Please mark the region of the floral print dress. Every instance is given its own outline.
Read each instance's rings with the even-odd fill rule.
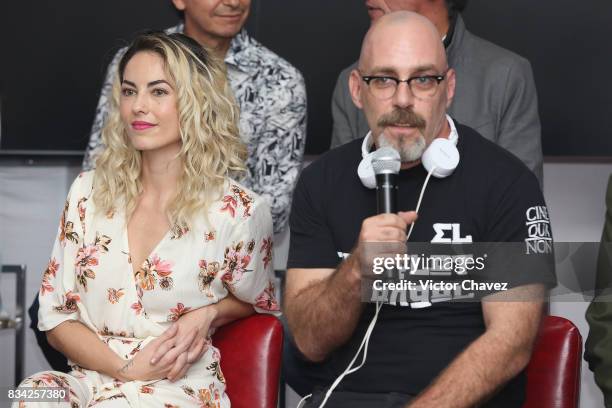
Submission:
[[[233,180],[227,181],[220,199],[209,207],[207,216],[196,217],[188,227],[176,227],[167,232],[141,266],[131,265],[125,213],[119,210],[102,215],[94,208],[92,187],[93,171],[83,173],[73,183],[62,215],[58,234],[48,266],[43,275],[40,291],[39,330],[47,331],[68,320],[78,320],[97,333],[110,348],[126,360],[137,354],[144,346],[157,337],[184,313],[220,301],[230,292],[240,300],[253,304],[256,312],[277,313],[280,307],[275,298],[272,276],[272,222],[266,202]],[[225,382],[220,367],[220,353],[209,340],[207,350],[199,362],[194,364],[183,378],[173,383],[166,380],[121,382],[105,375],[73,365],[71,373],[47,372],[39,373],[24,380],[22,386],[47,386],[70,385],[70,405],[76,407],[98,406],[119,407],[230,407],[230,402],[224,392]],[[21,402],[18,406],[42,405]]]

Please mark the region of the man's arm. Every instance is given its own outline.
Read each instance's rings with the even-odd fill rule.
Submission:
[[[363,221],[356,250],[336,269],[289,269],[287,275],[284,311],[296,344],[304,356],[312,361],[322,361],[335,349],[348,341],[356,328],[363,306],[361,302],[361,277],[362,269],[369,268],[365,247],[370,243],[386,243],[394,248],[406,242],[406,227],[416,219],[416,212],[401,212],[397,214],[383,214],[368,218]]]
[[[525,368],[530,359],[534,342],[538,332],[542,315],[542,307],[545,290],[541,284],[532,284],[511,289],[507,292],[489,296],[482,303],[483,315],[486,327],[486,331],[459,355],[451,363],[408,407],[412,408],[431,407],[464,408],[476,406],[489,398],[501,387]],[[503,301],[507,297],[510,301]]]
[[[278,87],[285,90],[283,96],[273,95],[274,102],[267,113],[262,127],[258,130],[257,143],[253,150],[249,152],[250,156],[247,162],[250,174],[250,182],[248,186],[257,193],[265,196],[269,201],[275,234],[281,231],[286,227],[289,216],[293,190],[302,165],[306,138],[306,130],[307,112],[305,84],[302,75],[294,68],[293,74],[283,76],[279,81]]]
[[[291,331],[298,348],[305,357],[312,361],[323,361],[329,353],[347,341],[354,331],[363,307],[360,298],[360,277],[357,262],[352,255],[339,266],[338,270],[328,269],[288,269],[287,274],[284,310]]]
[[[531,66],[527,60],[521,58],[509,67],[500,115],[501,121],[499,127],[498,144],[512,153],[524,162],[531,171],[536,175],[541,187],[543,179],[543,163],[541,137],[541,129],[538,108],[537,94]]]
[[[612,175],[609,179],[606,195],[606,208],[605,221],[599,250],[596,277],[596,296],[587,309],[586,318],[589,325],[589,331],[585,346],[584,358],[589,364],[589,368],[593,371],[596,382],[604,395],[605,405],[608,408],[612,407],[612,301],[612,251]]]

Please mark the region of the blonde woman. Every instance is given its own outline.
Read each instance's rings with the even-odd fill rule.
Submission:
[[[46,332],[51,345],[68,357],[72,367],[71,373],[43,372],[25,379],[22,386],[69,386],[72,406],[128,407],[179,406],[229,407],[218,351],[209,338],[215,327],[256,312],[278,312],[271,276],[272,225],[268,207],[264,201],[234,180],[243,171],[246,150],[238,135],[238,112],[229,90],[222,65],[195,42],[180,34],[149,33],[137,37],[121,60],[114,83],[112,107],[103,134],[106,151],[98,160],[96,171],[83,173],[73,182],[61,219],[59,232],[40,290],[39,328]],[[30,406],[30,402],[21,402],[19,406]]]

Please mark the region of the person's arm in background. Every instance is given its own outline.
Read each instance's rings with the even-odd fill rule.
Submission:
[[[101,89],[100,96],[96,110],[95,116],[90,135],[88,144],[85,152],[82,166],[84,171],[92,170],[95,166],[95,161],[102,151],[104,147],[101,137],[102,130],[108,109],[112,92],[112,84],[117,71],[119,61],[126,49],[121,49],[116,53],[107,69],[103,85]]]
[[[306,91],[304,80],[300,72],[292,67],[292,72],[285,73],[276,86],[284,92],[280,95],[272,95],[272,104],[267,110],[262,127],[258,129],[256,137],[258,142],[249,153],[247,161],[250,182],[246,185],[257,193],[263,195],[268,200],[272,217],[274,233],[278,233],[286,227],[290,211],[293,190],[302,166],[306,137],[307,108]]]
[[[612,293],[610,289],[612,282],[612,175],[608,182],[606,197],[606,207],[605,222],[600,246],[597,266],[596,289],[596,296],[587,309],[586,316],[589,326],[589,333],[586,341],[584,358],[589,364],[589,368],[593,371],[596,383],[603,393],[606,408],[612,408]]]
[[[530,63],[525,58],[518,58],[509,66],[506,80],[504,93],[501,105],[500,119],[497,144],[506,149],[521,159],[536,176],[541,188],[543,184],[543,162],[540,119],[539,118],[537,93],[532,70]]]

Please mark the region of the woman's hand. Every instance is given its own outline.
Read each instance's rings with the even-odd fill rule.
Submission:
[[[183,315],[162,335],[164,341],[156,342],[157,348],[153,353],[150,361],[150,365],[164,364],[174,358],[175,364],[167,374],[167,378],[171,381],[175,381],[185,375],[191,365],[199,361],[207,349],[209,344],[208,333],[211,328],[215,328],[241,318],[247,317],[255,312],[251,304],[240,301],[230,293],[219,302],[193,310]],[[174,336],[167,335],[168,330],[177,330]],[[188,347],[184,348],[185,341],[190,341]],[[179,349],[175,350],[179,341],[181,346]]]
[[[155,364],[151,364],[151,359],[159,346],[165,343],[176,339],[178,332],[178,327],[173,325],[169,328],[160,336],[148,344],[132,358],[123,362],[121,368],[118,369],[116,377],[123,382],[138,380],[143,381],[156,380],[160,380],[168,377],[168,374],[176,362],[176,357],[175,353],[179,351],[179,348],[172,355],[169,353],[162,359]]]
[[[207,340],[209,330],[218,315],[217,304],[213,304],[189,312],[181,316],[164,334],[171,329],[176,331],[176,335],[172,336],[166,336],[166,340],[159,344],[150,361],[151,365],[163,364],[168,361],[168,355],[176,356],[174,364],[168,372],[167,377],[170,381],[175,381],[184,376],[192,364],[200,360],[207,348],[208,341]],[[186,349],[182,348],[180,353],[175,350],[178,344],[184,345],[187,339],[192,339]]]

